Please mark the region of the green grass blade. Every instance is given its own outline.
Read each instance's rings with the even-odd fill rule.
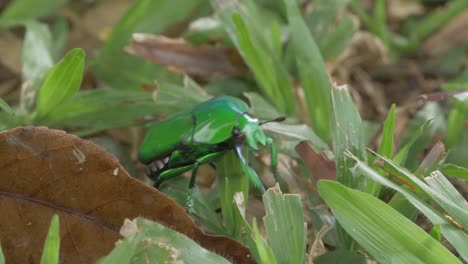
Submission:
[[[448,213],[453,217],[458,220],[465,230],[468,230],[468,203],[463,197],[455,188],[445,177],[440,171],[435,171],[430,174],[430,177],[426,177],[425,180],[428,184],[431,189],[426,189],[432,196],[435,201]]]
[[[81,49],[76,48],[72,50],[58,63],[49,70],[39,92],[37,103],[37,118],[40,119],[46,116],[56,106],[66,99],[71,97],[79,90],[81,83],[83,74],[85,58],[85,52]]]
[[[449,214],[457,219],[465,229],[468,229],[468,214],[467,203],[463,204],[458,203],[443,195],[443,194],[432,188],[423,181],[413,174],[397,165],[393,161],[382,156],[379,156],[388,166],[395,170],[399,173],[408,181],[415,187],[428,197],[437,203]]]
[[[463,167],[452,164],[446,164],[439,170],[445,175],[451,176],[463,179],[468,179],[468,169]]]
[[[41,259],[41,264],[58,264],[59,262],[60,243],[59,226],[59,219],[58,215],[54,215],[51,220],[51,222],[48,234],[45,243],[44,248]]]
[[[462,12],[468,8],[468,1],[464,0],[455,0],[449,2],[446,8],[440,9],[435,11],[426,17],[414,27],[410,30],[412,35],[413,33],[416,40],[421,41],[427,37],[432,33],[445,25]]]
[[[217,162],[218,182],[218,187],[220,195],[221,207],[224,221],[228,234],[235,239],[240,239],[242,232],[244,220],[242,219],[242,215],[236,214],[237,210],[241,210],[241,214],[245,214],[245,205],[243,209],[238,209],[234,197],[236,193],[241,192],[243,195],[244,202],[248,200],[249,182],[249,178],[243,168],[239,159],[233,150],[226,152]],[[246,160],[248,160],[248,156],[245,156]],[[245,155],[248,152],[244,151]]]
[[[332,87],[331,102],[332,100],[332,119],[330,124],[332,133],[333,145],[333,150],[335,157],[337,172],[337,180],[346,186],[363,190],[366,184],[366,179],[360,176],[356,177],[351,170],[354,166],[354,162],[345,157],[344,151],[348,150],[362,159],[365,159],[366,155],[362,135],[363,135],[361,118],[349,92],[345,86]]]
[[[363,159],[366,159],[361,119],[358,111],[346,86],[333,86],[331,95],[332,113],[332,117],[330,121],[330,125],[332,133],[332,138],[333,152],[335,156],[336,170],[337,181],[345,185],[356,189],[363,190],[366,188],[368,180],[361,175],[353,173],[354,162],[345,156],[345,151],[350,150],[353,154],[358,156]],[[340,244],[339,245],[341,249],[354,250],[356,245],[350,236],[349,236],[338,223],[337,230]]]
[[[305,258],[306,240],[306,229],[304,219],[304,214],[300,196],[296,194],[282,194],[278,185],[274,188],[270,188],[263,198],[266,214],[264,221],[270,244],[278,263],[304,263]]]
[[[285,4],[287,9],[289,28],[292,35],[292,44],[296,59],[296,62],[302,86],[304,90],[308,113],[311,122],[314,129],[320,137],[326,141],[331,138],[330,125],[330,86],[329,78],[322,56],[318,47],[304,21],[298,8],[296,0],[285,0]]]
[[[258,253],[258,257],[257,262],[260,263],[264,263],[275,264],[277,263],[275,255],[270,247],[261,234],[259,230],[256,222],[254,218],[253,225],[253,232],[252,237],[256,248]]]
[[[255,32],[248,26],[241,15],[235,12],[232,16],[232,20],[235,26],[235,40],[242,55],[253,72],[260,86],[268,97],[278,108],[282,112],[289,115],[293,114],[295,110],[294,96],[288,74],[285,69],[280,63],[280,59],[271,54],[275,54],[273,50],[269,51],[268,47],[261,47],[258,43],[266,42],[266,40],[261,41],[256,39],[260,37],[260,35],[255,36]]]
[[[200,0],[137,0],[113,28],[112,33],[98,53],[93,59],[93,68],[100,79],[103,80],[113,88],[124,89],[137,89],[142,83],[149,84],[153,84],[155,79],[162,80],[167,80],[170,78],[177,78],[165,71],[163,67],[133,56],[124,53],[123,49],[129,41],[133,33],[159,33],[169,26],[183,20],[203,2]]]
[[[52,37],[47,25],[33,21],[26,23],[26,32],[22,52],[22,73],[23,81],[32,81],[32,89],[38,89],[43,80],[48,69],[52,67],[54,63],[53,58],[51,53],[52,49]]]
[[[386,1],[384,0],[377,0],[376,2],[375,0],[374,13],[374,18],[377,31],[377,34],[385,45],[388,46],[389,44],[389,33],[387,28],[386,13]]]
[[[357,169],[364,175],[373,179],[381,184],[393,189],[404,195],[407,200],[419,210],[434,224],[439,224],[441,227],[441,232],[446,239],[453,245],[464,259],[468,261],[468,249],[466,246],[466,241],[468,241],[468,234],[451,223],[437,210],[431,207],[416,193],[405,186],[398,185],[378,173],[372,169],[366,164],[355,157],[351,155],[352,158],[356,160],[357,164]]]
[[[388,114],[384,124],[382,137],[380,145],[378,149],[378,153],[383,156],[390,158],[392,158],[394,149],[394,139],[395,115],[395,105],[393,104]],[[369,181],[368,185],[366,188],[366,192],[378,197],[380,190],[381,185],[374,181]]]
[[[465,102],[455,99],[455,105],[450,111],[448,115],[446,136],[445,140],[445,144],[448,149],[458,144],[462,139],[465,126],[464,124],[465,120]]]
[[[398,164],[404,164],[407,158],[408,154],[410,150],[413,145],[427,128],[430,124],[432,120],[428,120],[418,129],[412,133],[411,137],[407,143],[402,147],[396,155],[395,154],[394,161]]]
[[[334,29],[330,32],[322,39],[318,39],[322,56],[326,59],[333,58],[331,59],[336,59],[341,53],[349,44],[351,42],[352,38],[357,31],[358,27],[358,21],[348,16],[340,20]]]
[[[433,171],[430,176],[425,178],[425,180],[429,185],[433,189],[438,193],[445,197],[449,200],[456,204],[461,208],[465,208],[465,210],[468,210],[468,203],[452,184],[448,181],[446,177],[439,171]]]
[[[1,243],[0,245],[0,264],[5,264],[5,258],[1,247]]]
[[[363,247],[380,263],[406,263],[410,264],[419,263],[461,263],[456,257],[423,230],[389,206],[372,195],[348,188],[336,182],[322,180],[318,184],[318,188],[321,195],[333,212],[337,220],[359,244]]]
[[[225,264],[229,263],[226,259],[205,249],[188,237],[184,235],[155,222],[142,218],[138,218],[133,221],[126,220],[121,230],[121,232],[124,237],[116,246],[108,256],[104,257],[97,262],[100,264],[112,264],[117,263],[121,264],[140,263],[191,263],[196,264],[200,263],[207,264]]]
[[[4,11],[0,16],[0,29],[3,28],[17,25],[50,14],[66,1],[64,0],[43,0],[39,1],[35,0],[15,0],[10,2],[10,3]]]
[[[6,101],[4,101],[1,97],[0,99],[0,109],[6,112],[9,116],[13,116],[14,115],[14,111]]]
[[[381,155],[390,158],[392,158],[393,154],[394,142],[394,138],[393,133],[394,135],[395,119],[395,104],[393,104],[388,114],[385,122],[384,125],[383,131],[382,140],[377,152]]]

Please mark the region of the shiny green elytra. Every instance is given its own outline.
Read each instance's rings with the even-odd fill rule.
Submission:
[[[271,146],[271,165],[276,176],[276,148],[271,138],[267,137],[260,126],[265,123],[258,120],[250,115],[248,105],[240,99],[227,96],[223,96],[203,102],[190,109],[178,113],[153,125],[148,131],[139,150],[139,160],[147,166],[146,174],[155,181],[154,185],[158,188],[164,181],[180,175],[186,171],[193,170],[189,188],[193,188],[198,167],[201,164],[214,162],[219,157],[229,150],[234,149],[241,162],[243,168],[256,187],[265,192],[263,185],[254,170],[250,168],[243,155],[243,146],[247,145],[254,150],[258,150],[258,145]],[[271,121],[281,121],[285,118],[279,118]]]

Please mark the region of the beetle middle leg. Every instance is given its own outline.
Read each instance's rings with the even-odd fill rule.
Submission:
[[[279,182],[280,179],[279,178],[277,167],[277,148],[275,143],[274,142],[271,138],[267,138],[266,144],[270,146],[271,151],[270,155],[271,161],[270,163],[273,174],[276,182]]]
[[[235,146],[235,151],[237,155],[241,162],[243,169],[247,174],[249,178],[260,191],[261,189],[261,191],[263,195],[265,193],[265,189],[260,179],[253,169],[249,166],[245,158],[243,153],[242,146],[239,144]]]
[[[188,213],[193,213],[193,206],[192,195],[193,187],[195,186],[195,182],[198,169],[198,168],[200,164],[209,163],[216,159],[218,157],[225,153],[222,151],[220,152],[216,152],[208,154],[197,159],[192,165],[192,174],[190,180],[188,192],[186,199],[186,208],[185,208]]]

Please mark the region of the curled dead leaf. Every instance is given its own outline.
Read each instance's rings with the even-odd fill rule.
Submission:
[[[185,234],[207,249],[215,252],[234,262],[241,263],[254,263],[248,250],[238,242],[228,238],[208,235],[199,230],[184,209],[162,193],[129,176],[117,159],[95,144],[64,132],[43,127],[23,127],[4,132],[0,134],[0,227],[1,244],[7,263],[38,263],[52,214],[60,215],[60,234],[61,240],[60,257],[61,263],[93,263],[109,252],[120,237],[119,230],[126,218],[146,217]]]
[[[173,39],[158,35],[139,33],[134,33],[130,45],[125,48],[126,52],[132,55],[142,57],[149,61],[164,65],[171,70],[197,76],[208,78],[216,76],[244,76],[248,71],[240,55],[235,49],[227,47],[206,45],[194,46],[181,39]]]
[[[311,146],[307,141],[302,141],[294,148],[299,155],[303,161],[305,165],[313,175],[314,183],[315,185],[318,180],[323,179],[332,180],[336,180],[336,173],[335,162],[327,158],[326,153],[317,153]]]

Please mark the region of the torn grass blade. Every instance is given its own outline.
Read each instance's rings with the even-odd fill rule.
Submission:
[[[269,189],[263,198],[266,214],[264,221],[270,244],[278,263],[304,263],[305,259],[306,241],[306,229],[304,219],[304,213],[300,196],[296,194],[282,194],[277,184],[275,187]]]
[[[142,218],[138,218],[132,221],[126,219],[124,224],[120,231],[124,238],[120,241],[109,255],[99,260],[100,264],[122,263],[120,264],[133,263],[201,263],[205,264],[212,263],[229,263],[226,259],[203,248],[191,239],[184,235],[155,222]]]
[[[336,218],[346,231],[380,263],[462,263],[441,244],[433,238],[418,226],[400,214],[392,208],[380,200],[369,194],[348,188],[336,182],[321,180],[318,185],[320,194],[332,210]]]

